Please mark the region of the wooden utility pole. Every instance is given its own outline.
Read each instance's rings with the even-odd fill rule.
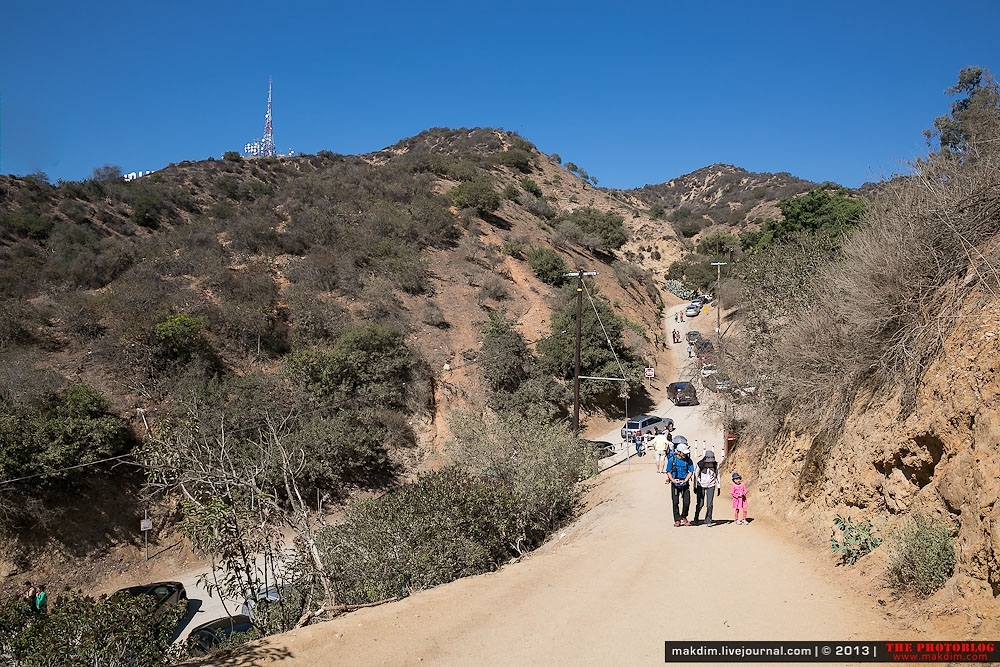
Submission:
[[[578,278],[577,289],[577,308],[576,319],[575,352],[574,395],[574,407],[572,425],[574,436],[579,434],[579,414],[580,402],[579,393],[581,362],[582,309],[582,298],[584,289],[583,276],[595,276],[597,272],[587,272],[579,267],[577,271],[564,274],[565,277],[574,277]]]

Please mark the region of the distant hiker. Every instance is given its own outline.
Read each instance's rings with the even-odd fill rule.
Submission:
[[[733,486],[731,490],[734,512],[734,523],[737,525],[747,525],[747,509],[746,488],[739,473],[734,472],[732,475]],[[741,509],[743,513],[742,520],[739,518]]]
[[[696,503],[693,523],[697,524],[700,512],[703,505],[705,506],[705,518],[704,525],[708,527],[713,526],[713,507],[715,495],[721,495],[721,486],[718,474],[716,459],[713,450],[707,450],[702,458],[697,464],[697,469],[695,473]]]
[[[47,602],[48,596],[44,585],[42,584],[37,587],[37,592],[35,596],[35,606],[37,613],[46,613],[47,609]]]
[[[685,321],[684,317],[684,313],[683,310],[678,312],[680,322],[684,322]]]
[[[658,434],[653,438],[652,442],[655,451],[656,473],[663,473],[666,464],[667,452],[670,443],[668,432]]]
[[[635,448],[637,456],[643,456],[643,438],[641,432],[636,432],[634,439]]]
[[[687,348],[688,357],[691,358],[692,357],[693,349],[693,345],[689,343],[687,347]]]
[[[669,457],[667,465],[667,483],[671,484],[671,500],[675,527],[691,525],[687,517],[690,506],[690,483],[694,475],[694,465],[689,457],[690,449],[688,443],[682,443],[677,445],[673,455]]]
[[[679,321],[679,317],[678,313],[675,312],[674,318],[675,320],[675,322],[677,322]]]

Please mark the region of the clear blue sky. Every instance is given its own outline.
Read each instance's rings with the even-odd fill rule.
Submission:
[[[730,163],[752,171],[788,172],[813,181],[834,181],[850,187],[904,170],[901,163],[927,152],[921,132],[949,107],[944,92],[964,65],[981,65],[1000,75],[1000,4],[997,0],[731,1],[570,2],[538,0],[405,2],[175,0],[171,2],[61,0],[42,2],[11,0],[0,15],[0,174],[44,172],[53,180],[81,180],[106,163],[128,171],[158,169],[174,162],[217,157],[263,135],[268,76],[274,79],[273,128],[278,151],[357,153],[373,152],[432,127],[504,127],[582,167],[604,187],[627,188],[662,182],[714,163]]]

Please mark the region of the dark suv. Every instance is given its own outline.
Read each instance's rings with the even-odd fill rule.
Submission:
[[[673,420],[669,418],[647,415],[640,415],[628,419],[621,430],[621,436],[623,440],[628,441],[633,440],[637,433],[642,435],[655,434],[662,432],[672,431],[674,427]]]
[[[696,405],[699,403],[695,386],[690,382],[674,382],[667,386],[668,397],[676,405]]]

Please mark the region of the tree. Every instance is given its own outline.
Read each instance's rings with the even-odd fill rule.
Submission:
[[[522,336],[514,327],[515,321],[506,317],[503,311],[490,312],[490,320],[483,328],[483,341],[480,357],[480,367],[484,377],[493,391],[514,392],[528,376],[532,357]]]
[[[622,337],[626,321],[613,313],[606,299],[594,294],[595,287],[590,284],[589,289],[594,298],[583,306],[581,324],[581,375],[602,377],[628,377],[630,389],[639,390],[642,382],[642,365],[636,362],[634,351],[623,342]],[[552,314],[551,335],[538,341],[536,348],[542,370],[561,380],[573,380],[575,369],[576,290],[571,286],[563,289],[564,306]],[[581,399],[593,404],[600,401],[607,402],[614,400],[622,389],[618,382],[590,380],[581,384]]]
[[[92,175],[92,179],[100,183],[108,183],[120,180],[122,177],[122,171],[119,166],[106,164],[94,169]]]
[[[939,116],[934,121],[934,129],[923,131],[929,146],[934,139],[938,140],[940,150],[946,152],[965,153],[969,146],[969,142],[977,136],[995,136],[1000,125],[1000,86],[990,72],[980,67],[965,67],[960,71],[957,83],[946,90],[947,95],[962,96],[952,102],[949,114]]]

